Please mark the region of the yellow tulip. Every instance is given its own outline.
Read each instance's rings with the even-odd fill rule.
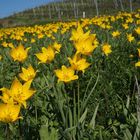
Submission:
[[[2,57],[0,54],[0,62],[2,58]]]
[[[140,48],[136,49],[138,50],[138,55],[140,58]]]
[[[130,54],[129,57],[132,58],[135,56],[132,54]]]
[[[75,47],[77,51],[77,53],[80,53],[84,55],[89,55],[97,48],[97,44],[98,44],[96,39],[96,35],[90,35],[88,38],[75,42]],[[94,43],[95,40],[95,45]]]
[[[73,58],[74,59],[68,58],[68,59],[71,65],[72,69],[84,72],[86,68],[88,68],[91,64],[87,62],[86,63],[86,59],[80,57],[79,54],[75,54]]]
[[[8,43],[8,45],[10,48],[14,48],[14,47],[13,43]]]
[[[111,45],[110,45],[106,43],[106,44],[103,45],[102,50],[104,52],[107,57],[109,53],[110,54],[112,52],[111,47]]]
[[[8,47],[8,43],[7,42],[3,42],[2,45],[4,47]]]
[[[140,62],[139,60],[136,64],[135,62],[135,67],[140,67]]]
[[[1,102],[0,107],[0,121],[6,123],[14,122],[15,121],[21,118],[23,117],[19,117],[20,109],[20,105],[6,104],[2,104]]]
[[[138,35],[140,35],[140,27],[137,27],[135,30]]]
[[[127,34],[127,39],[130,43],[131,42],[135,39],[132,35],[133,34]]]
[[[112,34],[113,37],[118,37],[120,34],[120,32],[118,31],[114,31]]]
[[[44,37],[45,36],[41,33],[39,34],[38,35],[38,39],[40,39]]]
[[[36,56],[40,61],[39,63],[48,63],[52,61],[54,59],[55,53],[53,49],[52,47],[51,49],[50,45],[48,48],[43,47],[42,49],[42,53],[39,53],[35,54]]]
[[[61,49],[62,45],[57,43],[56,41],[53,45],[53,48],[58,52],[60,52],[60,47]]]
[[[124,29],[128,29],[129,28],[128,24],[122,24],[122,25]]]
[[[33,37],[31,40],[31,43],[34,43],[36,41]]]
[[[71,81],[74,80],[78,79],[78,75],[74,75],[75,71],[70,67],[67,68],[67,67],[63,65],[61,69],[59,69],[55,70],[55,73],[58,78],[58,82],[61,81],[66,82],[66,83]]]
[[[23,62],[27,57],[28,55],[28,50],[31,48],[28,48],[24,49],[24,46],[20,44],[18,47],[14,48],[12,48],[10,54],[11,56],[14,60],[15,61]]]
[[[22,73],[19,74],[19,76],[22,80],[27,81],[34,79],[34,78],[36,74],[36,73],[32,66],[30,65],[27,69],[23,67],[22,68]]]
[[[84,32],[80,24],[78,24],[78,26],[76,30],[72,30],[72,35],[70,39],[70,40],[77,41],[80,39],[80,40],[83,39],[87,38],[89,36],[90,32],[91,31],[89,31],[85,33]]]
[[[11,95],[10,94],[10,90],[6,88],[1,88],[0,91],[2,91],[2,96],[0,96],[0,98],[4,103],[9,104],[14,104],[14,101]]]
[[[140,25],[140,20],[137,20],[136,23],[138,25]]]
[[[26,100],[30,98],[35,92],[35,91],[30,89],[30,88],[32,81],[33,80],[28,80],[30,81],[26,82],[22,85],[18,79],[16,77],[12,84],[10,90],[6,88],[2,88],[1,91],[2,89],[2,93],[3,97],[2,95],[1,98],[4,102],[5,103],[9,102],[6,100],[10,100],[12,98],[15,104],[17,103],[19,104],[23,104],[26,109]],[[8,96],[10,97],[5,97]]]

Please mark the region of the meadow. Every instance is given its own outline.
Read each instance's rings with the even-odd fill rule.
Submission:
[[[75,21],[51,23],[43,25],[25,26],[21,27],[3,28],[0,29],[0,140],[140,140],[140,89],[139,85],[140,71],[140,10],[131,13],[127,12],[120,12],[114,15],[107,15],[91,18],[83,19]]]

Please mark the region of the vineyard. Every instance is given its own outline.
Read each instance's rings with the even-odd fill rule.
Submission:
[[[3,19],[0,19],[0,28],[1,26],[6,27],[17,26],[26,25],[43,24],[61,21],[74,21],[81,18],[91,18],[97,15],[97,16],[107,14],[114,14],[120,11],[125,11],[130,12],[135,11],[140,7],[140,3],[139,0],[49,0],[51,1],[47,4],[29,9],[24,10],[24,11],[11,14],[12,15]]]

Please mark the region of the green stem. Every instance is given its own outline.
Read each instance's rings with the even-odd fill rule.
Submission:
[[[6,127],[6,131],[5,135],[7,140],[10,140],[10,133],[9,124],[7,122]]]
[[[20,119],[19,120],[19,140],[22,140],[22,131]]]
[[[78,82],[78,90],[77,88],[78,92],[77,96],[78,100],[78,122],[80,118],[80,95],[79,88],[80,90],[79,79]],[[79,140],[79,132],[78,130],[78,135],[77,136],[78,140]]]
[[[94,85],[89,94],[83,103],[82,103],[80,112],[82,113],[84,111],[86,104],[87,106],[88,101],[94,90],[98,82],[99,78],[99,73],[96,80],[96,81]]]
[[[76,115],[77,117],[76,112],[76,94],[75,96],[76,93],[74,89],[74,94],[73,105],[74,103],[73,113],[74,125],[75,127],[77,124],[77,118]],[[74,137],[76,134],[76,128],[74,131]]]
[[[35,104],[35,113],[36,123],[36,125],[38,121],[37,120],[38,116],[37,113],[37,106]]]
[[[80,117],[80,109],[79,111],[80,107],[80,97],[79,88],[80,90],[79,86],[80,88],[79,81],[78,79],[78,90],[77,88],[78,92],[77,96],[78,100],[78,121]]]

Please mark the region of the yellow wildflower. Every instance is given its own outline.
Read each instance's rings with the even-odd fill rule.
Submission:
[[[136,49],[138,50],[138,55],[140,58],[140,48]]]
[[[72,30],[72,35],[70,39],[70,40],[77,41],[80,39],[80,40],[83,39],[87,38],[89,36],[90,32],[91,31],[89,31],[85,33],[84,32],[80,24],[78,24],[77,30]]]
[[[138,25],[140,25],[140,20],[137,20],[136,23]]]
[[[2,57],[0,54],[0,59],[1,61]]]
[[[112,34],[113,37],[118,37],[120,34],[120,32],[118,31],[114,31]]]
[[[68,59],[71,65],[72,69],[84,72],[86,68],[88,68],[90,65],[90,63],[86,62],[86,59],[80,57],[79,54],[75,54],[73,58],[74,59],[68,58]]]
[[[8,47],[8,43],[7,42],[3,42],[2,45],[4,47]]]
[[[130,54],[129,57],[132,58],[135,56],[132,54]]]
[[[20,44],[18,47],[14,48],[12,48],[10,54],[11,56],[14,60],[15,61],[23,62],[27,57],[28,55],[28,50],[31,48],[28,48],[24,49],[24,46]]]
[[[97,49],[97,44],[98,44],[96,39],[96,35],[90,35],[88,38],[81,40],[77,42],[75,42],[75,47],[77,51],[77,53],[80,53],[86,55],[90,55],[95,49],[96,47]],[[95,40],[95,45],[94,43]]]
[[[140,35],[140,27],[137,27],[135,30],[138,35]]]
[[[31,40],[31,43],[34,43],[35,41],[35,39],[33,37]]]
[[[129,28],[128,24],[122,24],[122,25],[124,29],[128,29]]]
[[[70,67],[67,68],[67,67],[63,65],[61,69],[59,69],[55,70],[56,75],[58,78],[58,82],[61,81],[66,82],[66,83],[71,81],[74,80],[78,79],[78,75],[74,75],[74,73],[75,71]]]
[[[60,47],[61,49],[62,45],[57,43],[56,41],[53,45],[53,48],[58,52],[60,52]]]
[[[110,54],[112,52],[111,47],[111,45],[110,45],[106,43],[106,44],[103,45],[102,50],[104,52],[107,57],[109,53]]]
[[[20,109],[20,105],[6,104],[2,104],[1,102],[0,107],[0,121],[6,123],[14,122],[15,121],[21,118],[23,117],[19,117]]]
[[[128,18],[127,20],[126,18],[126,23],[131,23],[135,20],[132,18]]]
[[[13,43],[8,43],[8,45],[10,48],[14,48],[14,47]]]
[[[135,62],[135,67],[140,67],[140,62],[139,60],[136,64]]]
[[[39,34],[38,35],[38,39],[40,39],[44,37],[45,36],[41,33]]]
[[[32,80],[30,80],[27,82],[26,82],[22,85],[18,79],[16,77],[12,84],[10,89],[4,88],[1,89],[2,93],[1,99],[2,99],[4,103],[9,103],[11,101],[11,97],[13,99],[14,103],[23,104],[26,109],[26,100],[30,98],[35,92],[35,91],[30,89],[30,86],[32,82]]]
[[[106,24],[105,23],[101,23],[103,24],[100,24],[100,27],[104,29],[106,28]]]
[[[25,41],[23,42],[27,42],[27,38],[22,39]]]
[[[4,103],[9,104],[13,104],[14,102],[14,101],[10,94],[10,90],[6,88],[1,88],[0,91],[2,91],[2,96],[0,96],[0,98]]]
[[[36,73],[32,66],[30,65],[27,69],[23,67],[22,68],[22,73],[19,74],[19,76],[22,80],[27,81],[34,79],[34,78],[36,74]]]
[[[49,46],[48,48],[42,47],[42,53],[39,53],[35,54],[36,56],[40,61],[39,63],[46,63],[50,62],[54,59],[55,53],[52,47]]]
[[[127,38],[129,42],[132,42],[135,38],[131,35],[133,34],[127,34]]]

